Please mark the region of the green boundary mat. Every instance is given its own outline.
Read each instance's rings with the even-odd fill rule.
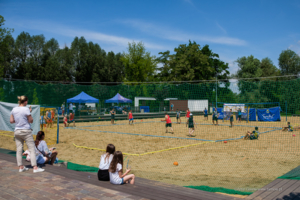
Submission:
[[[280,179],[287,179],[300,180],[300,166],[297,167],[285,174],[277,178]]]
[[[219,192],[229,194],[246,195],[250,195],[254,192],[246,192],[230,189],[225,188],[221,187],[211,187],[202,185],[200,186],[183,186],[185,187],[195,189],[211,192]]]

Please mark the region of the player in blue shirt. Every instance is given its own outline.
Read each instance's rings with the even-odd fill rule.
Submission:
[[[239,108],[238,111],[238,122],[242,122],[241,121],[242,117],[241,119],[242,115],[241,108]]]
[[[180,112],[177,108],[176,114],[177,124],[180,124],[181,123]],[[178,122],[179,119],[180,122]]]
[[[229,113],[230,119],[230,126],[232,129],[233,125],[233,115],[232,110],[231,108]]]
[[[208,112],[206,108],[205,107],[204,114],[204,121],[206,119],[208,122]]]

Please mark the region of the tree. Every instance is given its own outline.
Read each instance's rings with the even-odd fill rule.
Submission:
[[[25,65],[27,60],[30,56],[30,54],[31,36],[28,34],[30,33],[21,32],[18,36],[15,43],[15,54],[16,58],[14,62],[14,66],[16,73],[14,74],[14,78],[23,79],[25,78],[26,71],[26,67]]]
[[[0,17],[0,77],[4,77],[8,75],[8,73],[10,70],[11,61],[13,60],[12,56],[14,41],[13,36],[12,38],[11,34],[13,31],[13,29],[8,28],[4,28],[2,27],[6,24],[3,22],[5,22],[4,18],[1,14]]]
[[[280,55],[278,61],[279,59],[279,66],[283,75],[299,75],[300,71],[300,56],[298,55],[293,51],[289,49],[287,50],[282,51]]]
[[[157,59],[163,65],[158,76],[161,80],[166,81],[181,81],[204,80],[209,80],[217,78],[220,79],[224,79],[228,77],[229,73],[228,68],[228,64],[223,62],[224,61],[219,60],[219,55],[212,52],[212,51],[207,44],[201,49],[198,43],[189,41],[189,45],[183,44],[179,45],[179,47],[174,49],[175,54],[171,55],[169,51],[163,52],[159,52],[162,56]]]
[[[146,52],[145,45],[141,42],[137,43],[133,42],[132,43],[128,43],[128,51],[127,53],[123,52],[123,57],[121,57],[121,61],[122,61],[125,68],[125,77],[126,81],[131,82],[138,82],[153,81],[155,76],[157,65],[157,61],[155,57],[150,55],[150,52]]]
[[[36,105],[40,104],[39,103],[37,92],[35,87],[33,94],[32,104]]]

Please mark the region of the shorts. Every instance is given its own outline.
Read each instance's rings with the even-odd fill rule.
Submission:
[[[101,181],[110,181],[110,179],[108,170],[103,170],[99,169],[97,174],[98,176],[98,180]]]
[[[121,180],[121,185],[125,184],[124,179],[123,177]]]
[[[252,135],[250,135],[250,140],[253,140],[258,139],[258,138]]]
[[[293,132],[293,130],[292,129],[288,129],[288,132]]]
[[[233,122],[233,117],[230,117],[230,122]]]
[[[134,121],[134,119],[132,118],[130,119],[128,120],[130,121]]]
[[[36,157],[37,164],[44,164],[46,161],[46,157],[44,157],[44,156],[40,154],[37,156]]]
[[[204,114],[204,117],[208,117],[208,114]]]
[[[176,116],[176,119],[180,119],[180,117],[178,116]]]
[[[218,118],[217,117],[213,117],[214,122],[215,121],[218,121]]]
[[[49,120],[48,118],[47,123],[52,123],[53,122],[50,118]]]
[[[111,115],[111,119],[115,119],[115,115]]]
[[[242,120],[241,119],[241,115],[238,115],[238,119]]]
[[[166,127],[172,127],[172,123],[166,123]]]
[[[194,124],[189,124],[188,128],[194,128]]]
[[[75,119],[68,121],[68,123],[72,123],[74,120]]]
[[[40,124],[46,124],[45,120],[40,120]]]

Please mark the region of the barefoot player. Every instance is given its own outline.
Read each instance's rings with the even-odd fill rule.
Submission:
[[[130,122],[132,122],[132,126],[134,121],[131,109],[128,114],[129,124],[130,126]]]
[[[165,115],[165,119],[160,121],[166,121],[166,133],[168,133],[168,127],[170,127],[170,128],[172,132],[171,131],[172,135],[174,132],[172,127],[172,123],[170,117],[166,112]]]

